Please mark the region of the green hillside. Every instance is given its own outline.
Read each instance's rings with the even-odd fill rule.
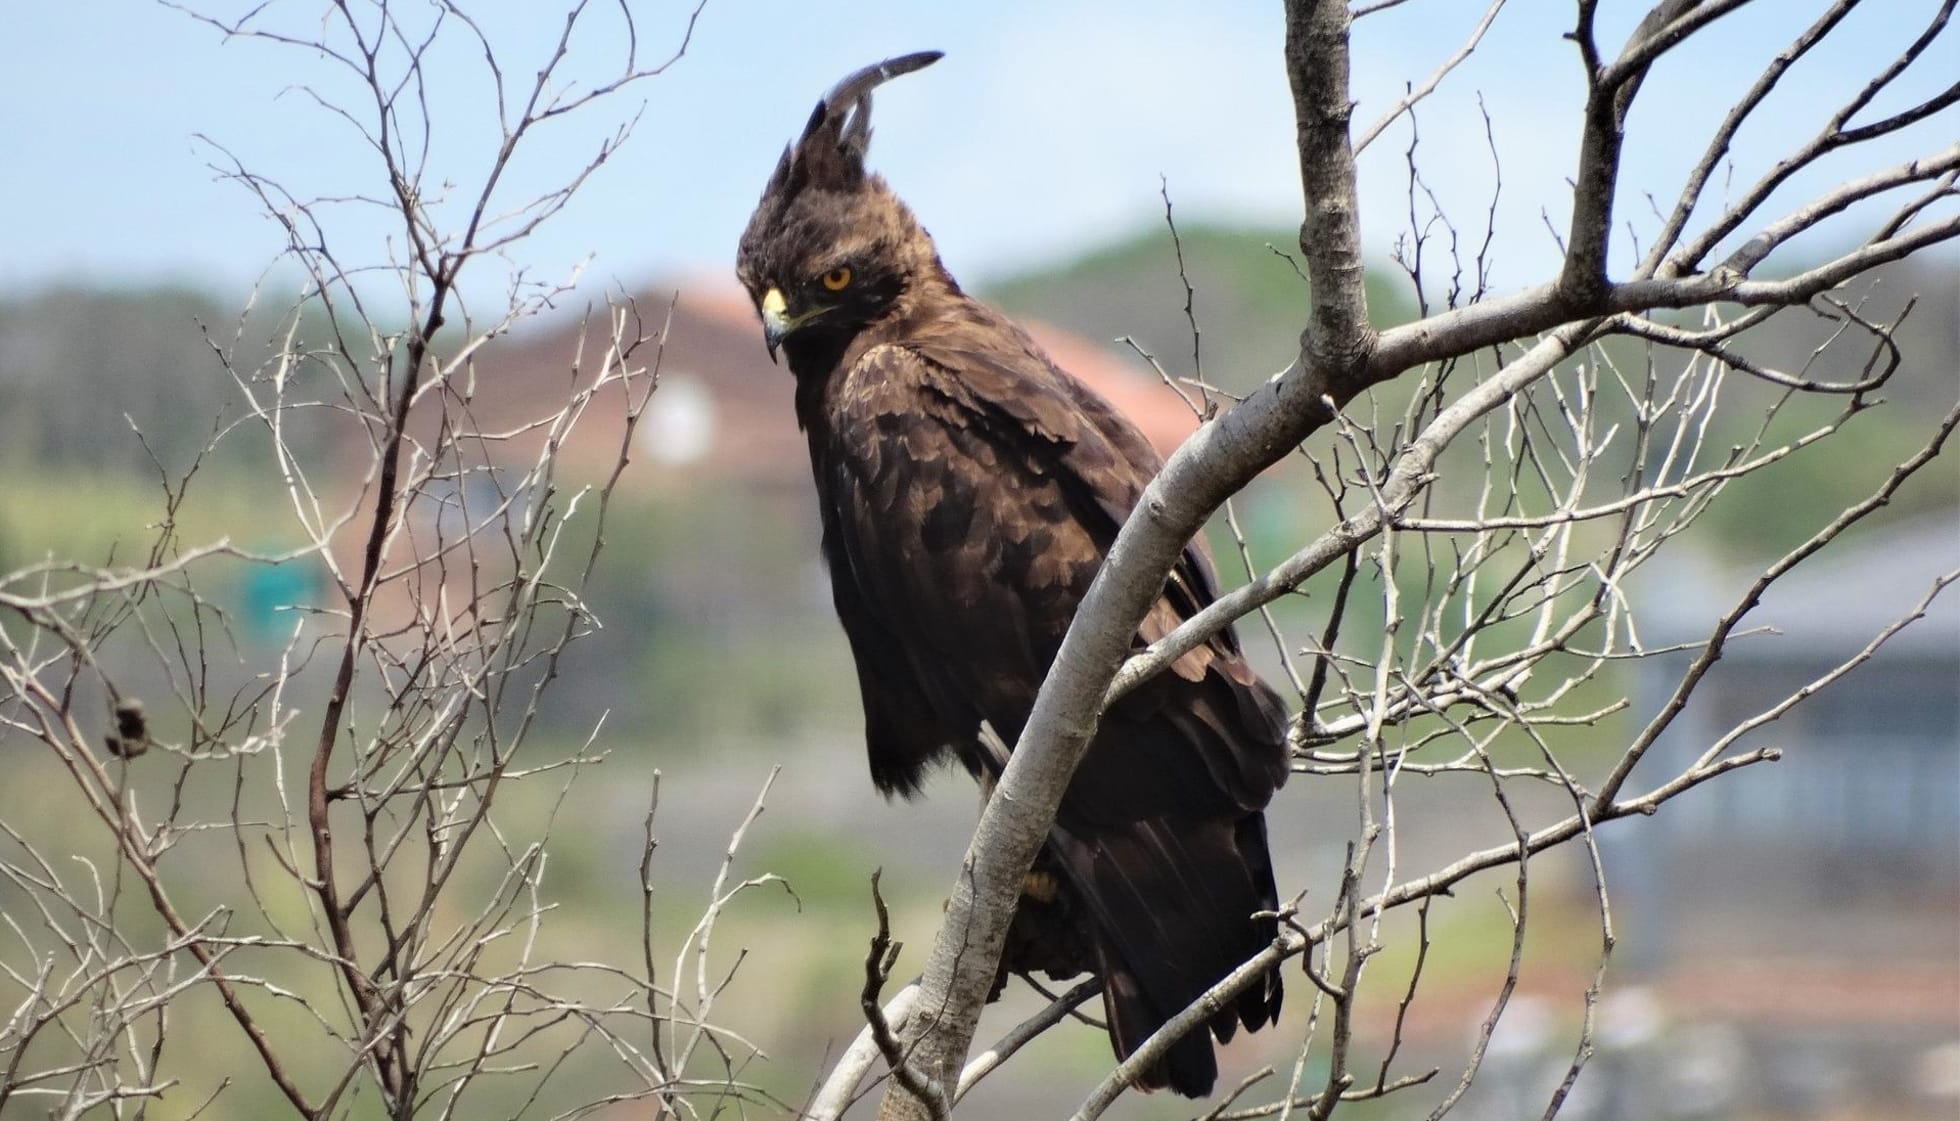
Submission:
[[[1199,364],[1210,383],[1241,393],[1288,365],[1295,357],[1309,289],[1298,262],[1297,233],[1286,229],[1244,229],[1201,224],[1179,229],[1177,245],[1164,225],[1153,225],[1068,263],[1027,271],[984,286],[981,295],[1012,315],[1039,318],[1101,341],[1131,337],[1175,377],[1195,376]],[[1407,280],[1377,269],[1369,277],[1370,308],[1379,323],[1401,323],[1414,315]],[[1196,360],[1186,305],[1185,281],[1193,289],[1192,310],[1199,332]],[[1183,274],[1180,278],[1178,246],[1182,246]]]

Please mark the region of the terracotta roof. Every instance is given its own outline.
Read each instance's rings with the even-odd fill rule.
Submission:
[[[1123,360],[1112,348],[1040,320],[1021,320],[1022,324],[1057,364],[1085,383],[1137,423],[1161,454],[1168,454],[1197,427],[1197,419],[1179,396],[1155,378]],[[746,334],[760,355],[760,329],[747,296],[731,281],[703,279],[683,286],[682,306],[723,330]]]
[[[649,366],[657,360],[664,396],[657,392],[636,436],[634,473],[659,485],[719,476],[767,487],[807,487],[807,450],[792,413],[792,380],[787,369],[769,362],[751,304],[732,280],[701,279],[675,287],[651,286],[632,298],[649,334],[667,328],[657,349],[649,343],[636,357]],[[476,390],[471,408],[482,428],[511,429],[556,409],[578,385],[591,384],[592,370],[608,343],[605,315],[595,312],[585,324],[584,372],[572,375],[582,326],[574,320],[536,327],[486,347],[475,362]],[[1196,428],[1196,417],[1175,392],[1104,346],[1039,321],[1024,325],[1053,359],[1135,421],[1161,453],[1167,454]],[[576,474],[607,472],[620,441],[616,405],[589,415],[578,435],[564,445],[563,462]],[[509,441],[505,454],[522,461],[534,457],[542,432]]]

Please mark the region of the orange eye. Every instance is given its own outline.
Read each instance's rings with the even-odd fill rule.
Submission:
[[[821,282],[826,289],[834,292],[842,290],[848,286],[852,279],[852,271],[847,267],[839,267],[828,272],[822,276]]]

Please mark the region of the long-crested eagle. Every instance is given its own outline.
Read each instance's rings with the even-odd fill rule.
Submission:
[[[847,76],[818,103],[799,139],[784,152],[741,239],[737,274],[755,302],[772,358],[780,348],[795,379],[794,410],[808,441],[836,610],[857,662],[872,782],[886,794],[916,795],[929,766],[950,756],[987,784],[1001,766],[979,737],[985,721],[1010,745],[1018,738],[1070,622],[1123,522],[1162,463],[1135,426],[1049,359],[1022,328],[961,290],[909,209],[866,164],[872,89],[941,57],[927,51],[888,60]],[[1274,939],[1276,896],[1263,810],[1288,772],[1283,709],[1227,629],[1110,707],[1072,780],[1011,925],[1002,970],[1099,975],[1115,1053],[1124,1057],[1175,1013]],[[1134,640],[1140,646],[1162,637],[1216,596],[1208,550],[1197,540],[1187,547]],[[1183,1038],[1139,1083],[1200,1097],[1217,1079],[1212,1043],[1200,1031]],[[1274,973],[1215,1015],[1209,1028],[1222,1041],[1277,1018],[1282,986]]]

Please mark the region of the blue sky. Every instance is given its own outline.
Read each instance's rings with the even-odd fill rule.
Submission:
[[[604,133],[645,105],[632,139],[567,209],[513,255],[534,277],[563,277],[590,254],[587,282],[627,285],[728,272],[736,238],[769,169],[820,93],[846,71],[885,56],[932,46],[948,58],[879,94],[872,162],[921,214],[954,271],[972,281],[1067,257],[1161,216],[1161,174],[1183,219],[1291,225],[1301,209],[1276,4],[1096,0],[975,4],[708,2],[686,56],[664,74],[537,136],[502,197],[514,203],[581,164]],[[160,4],[15,4],[0,37],[0,152],[0,286],[13,291],[57,279],[193,282],[221,293],[243,290],[275,260],[284,238],[245,191],[215,178],[207,136],[302,195],[373,189],[373,156],[299,88],[346,95],[333,69],[306,51],[232,40]],[[1491,113],[1502,170],[1495,257],[1500,288],[1542,280],[1556,253],[1544,216],[1562,227],[1581,88],[1568,0],[1510,0],[1478,55],[1451,77],[1420,117],[1423,174],[1468,239],[1481,240],[1494,181],[1477,100]],[[1822,5],[1821,0],[1768,0],[1723,21],[1649,80],[1632,122],[1622,218],[1652,226],[1642,191],[1665,192],[1698,153],[1722,106]],[[1813,133],[1832,107],[1923,26],[1935,0],[1872,0],[1848,20],[1837,46],[1795,72],[1737,146],[1737,185],[1758,174],[1780,144]],[[1415,0],[1355,27],[1356,123],[1366,123],[1449,54],[1484,13],[1484,0]],[[431,181],[474,182],[494,141],[491,91],[479,59],[460,41],[432,61],[436,111],[445,122]],[[1371,250],[1385,252],[1408,226],[1404,126],[1363,154],[1364,224]],[[474,4],[489,34],[506,38],[512,79],[535,67],[558,25],[549,2]],[[595,2],[591,31],[575,41],[573,75],[588,83],[619,65],[619,20]],[[1960,59],[1952,31],[1864,120],[1946,84]],[[645,57],[663,56],[678,39],[690,5],[641,4],[637,28]],[[361,260],[386,259],[387,227],[344,207],[335,231]],[[1938,148],[1960,131],[1950,111],[1883,151],[1890,161]],[[1606,0],[1602,38],[1616,48],[1646,4]],[[283,27],[305,29],[323,3],[273,4]],[[1796,182],[1780,201],[1790,206],[1825,183],[1818,176]],[[1840,175],[1877,165],[1863,157],[1825,169]],[[206,11],[242,12],[240,0],[211,0]]]

